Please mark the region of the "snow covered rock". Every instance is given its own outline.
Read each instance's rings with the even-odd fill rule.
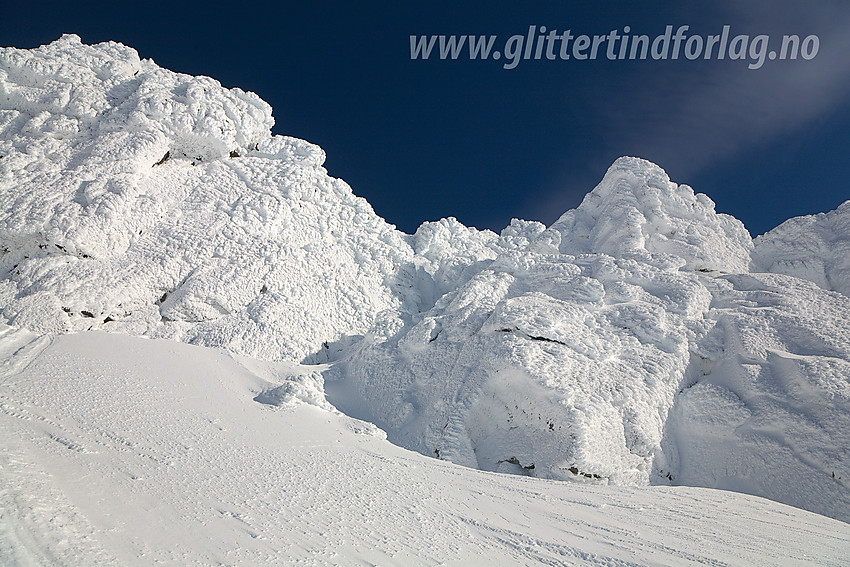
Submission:
[[[850,201],[846,201],[834,211],[789,219],[774,229],[756,239],[753,257],[755,267],[761,271],[787,274],[812,281],[824,289],[837,291],[850,297]]]
[[[31,50],[0,49],[0,238],[4,247],[0,265],[5,275],[0,291],[0,308],[8,321],[40,331],[114,330],[232,348],[235,352],[271,359],[301,359],[345,333],[369,329],[377,312],[400,305],[390,281],[400,265],[413,257],[405,238],[384,221],[342,181],[329,177],[322,167],[324,151],[302,140],[270,135],[271,108],[252,93],[222,88],[213,78],[184,76],[161,68],[120,44],[82,45],[78,36],[65,36],[52,44]]]
[[[636,158],[620,158],[579,206],[550,226],[516,219],[499,234],[467,227],[452,218],[425,223],[412,236],[399,232],[323,168],[325,151],[309,142],[270,134],[271,109],[254,94],[221,87],[215,80],[165,71],[119,43],[84,46],[76,36],[34,50],[0,49],[0,314],[7,322],[44,334],[96,329],[226,348],[265,378],[252,401],[274,406],[306,404],[335,412],[332,406],[384,428],[390,441],[431,456],[482,469],[599,484],[689,484],[746,491],[850,521],[848,430],[850,375],[849,202],[829,214],[792,219],[755,242],[737,219],[715,212],[711,199],[671,180],[659,166]]]
[[[666,416],[689,362],[688,340],[705,330],[701,321],[692,321],[708,310],[712,295],[692,276],[662,261],[658,266],[603,255],[553,256],[519,252],[504,254],[459,289],[446,295],[414,324],[383,342],[368,341],[330,371],[328,387],[333,402],[355,416],[373,421],[386,430],[391,440],[423,452],[486,470],[513,470],[551,478],[585,479],[648,484]]]
[[[593,252],[604,253],[617,257],[638,253],[670,254],[681,259],[685,267],[692,270],[716,270],[730,272],[744,272],[748,270],[752,241],[743,224],[735,218],[714,212],[714,203],[704,194],[695,194],[689,186],[674,184],[660,167],[645,160],[631,157],[622,157],[615,161],[597,187],[587,195],[578,208],[567,212],[544,233],[536,244],[538,251],[550,250],[570,254]]]

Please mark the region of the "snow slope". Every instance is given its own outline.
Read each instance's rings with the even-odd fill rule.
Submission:
[[[850,317],[848,203],[827,214],[790,220],[754,242],[740,221],[716,211],[711,199],[671,180],[659,166],[637,158],[620,157],[580,205],[549,226],[516,219],[499,234],[466,227],[453,218],[423,224],[412,236],[397,231],[323,168],[324,151],[305,141],[270,134],[271,110],[257,95],[163,69],[119,43],[84,46],[76,36],[66,36],[35,50],[0,49],[0,312],[7,322],[42,336],[95,329],[222,348],[274,386],[257,394],[262,401],[336,408],[380,427],[394,444],[472,468],[597,485],[690,485],[743,491],[850,522]]]
[[[221,350],[101,333],[62,335],[46,341],[31,333],[6,329],[0,339],[0,443],[0,565],[269,565],[484,565],[488,564],[561,565],[843,565],[850,554],[850,534],[844,523],[758,498],[698,488],[588,486],[482,472],[424,457],[389,444],[363,423],[307,405],[279,406],[256,402],[258,395],[279,386]],[[278,376],[308,372],[310,367],[277,363]]]

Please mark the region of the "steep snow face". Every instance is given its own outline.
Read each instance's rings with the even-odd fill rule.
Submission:
[[[506,252],[468,282],[439,300],[434,308],[388,341],[366,341],[326,374],[331,401],[353,415],[373,421],[386,430],[391,440],[418,451],[486,470],[517,472],[552,478],[645,484],[650,481],[654,456],[659,450],[664,422],[689,360],[689,341],[707,330],[701,315],[709,309],[711,295],[692,273],[681,273],[666,255],[639,262],[602,255],[549,256],[527,252]]]
[[[589,193],[578,208],[567,212],[544,233],[535,245],[539,251],[555,250],[566,254],[588,253],[605,253],[617,257],[637,253],[665,253],[681,258],[686,269],[719,270],[729,272],[747,272],[752,244],[750,236],[741,222],[731,216],[715,213],[713,202],[705,194],[695,194],[689,186],[674,184],[660,167],[645,160],[631,157],[622,157],[615,161],[597,187]]]
[[[850,297],[850,201],[846,201],[834,211],[814,215],[792,218],[755,240],[755,248],[753,256],[755,268],[761,271],[787,274],[812,281],[824,289],[837,291]]]
[[[0,234],[4,247],[0,266],[6,275],[0,290],[0,304],[7,320],[39,331],[70,331],[100,328],[230,347],[233,351],[269,359],[302,358],[344,333],[368,330],[377,312],[401,305],[392,277],[413,255],[404,237],[375,215],[368,203],[354,195],[345,183],[326,175],[323,150],[302,140],[270,136],[271,108],[254,94],[221,87],[215,80],[167,72],[118,43],[83,46],[77,36],[68,36],[36,50],[0,49]]]
[[[850,522],[850,322],[850,298],[826,292],[807,281],[782,275],[764,274],[726,276],[705,282],[714,297],[708,317],[716,323],[708,334],[692,346],[692,361],[682,390],[667,421],[664,453],[673,483],[735,490],[770,498]]]

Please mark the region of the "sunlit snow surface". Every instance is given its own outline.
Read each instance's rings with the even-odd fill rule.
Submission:
[[[637,158],[619,158],[583,203],[550,226],[516,219],[499,234],[466,227],[453,218],[423,224],[412,236],[397,231],[323,168],[324,151],[306,141],[270,135],[271,109],[258,97],[207,78],[173,74],[118,43],[83,46],[75,35],[34,50],[0,49],[0,312],[15,328],[2,339],[10,364],[1,384],[8,456],[4,469],[18,482],[3,502],[17,502],[5,520],[4,553],[78,553],[90,533],[94,548],[123,525],[142,529],[134,553],[180,562],[231,547],[195,542],[183,557],[157,556],[179,530],[135,520],[105,503],[102,514],[73,460],[103,454],[96,477],[112,479],[117,502],[137,501],[143,513],[191,523],[201,538],[215,539],[252,515],[282,526],[275,540],[341,550],[337,562],[356,555],[358,509],[340,495],[391,518],[390,508],[410,509],[428,489],[468,503],[448,515],[475,533],[487,533],[485,549],[537,558],[591,552],[629,560],[643,548],[608,524],[594,524],[591,548],[557,543],[573,512],[527,502],[528,489],[589,504],[596,498],[666,507],[666,524],[693,531],[688,509],[714,517],[727,544],[742,532],[697,501],[725,502],[733,515],[739,506],[798,512],[729,493],[628,486],[689,485],[745,492],[850,522],[850,201],[831,213],[793,219],[753,241],[739,220],[717,212],[711,199],[671,180],[659,166]],[[477,550],[436,507],[422,511],[420,531],[374,535],[365,549],[407,549],[427,564]],[[192,374],[194,386],[244,435],[223,447],[194,420],[196,396],[179,397],[183,376]],[[417,457],[346,429],[384,435],[396,445],[468,467],[521,476],[494,476]],[[373,497],[362,496],[348,483],[359,466],[396,472],[387,483],[368,474]],[[89,330],[164,338],[222,350],[192,350],[176,342],[148,342],[106,335],[65,336]],[[283,484],[305,485],[300,509],[274,490]],[[129,427],[152,444],[109,434],[111,420]],[[337,452],[297,452],[312,435],[320,447],[342,440]],[[650,529],[642,513],[621,512],[630,530]],[[232,493],[243,499],[243,510],[210,511]],[[152,466],[155,473],[122,470],[123,457]],[[309,471],[295,476],[279,463],[288,454]],[[529,505],[561,527],[547,532],[550,520],[521,519]],[[401,472],[413,464],[427,472],[422,486]],[[268,552],[260,530],[244,527],[246,538]],[[794,554],[771,540],[752,552]],[[80,341],[78,358],[50,353]],[[529,521],[534,531],[499,532],[505,526]],[[198,433],[194,443],[173,441],[184,428]],[[311,525],[307,511],[316,507],[328,518]],[[578,481],[578,488],[520,477]],[[483,501],[516,501],[497,512]],[[478,501],[463,490],[485,483]],[[280,553],[312,555],[317,549],[304,547]],[[677,534],[669,553],[688,548]],[[169,482],[170,465],[189,458]],[[146,485],[123,480],[122,476],[154,479]],[[115,535],[120,555],[131,540]],[[30,346],[12,357],[22,336]],[[401,477],[410,492],[393,493]],[[174,364],[153,373],[169,355]],[[203,366],[215,379],[194,374]],[[40,356],[36,347],[54,341]]]
[[[65,335],[48,340],[14,330],[0,338],[4,368],[0,388],[0,565],[272,564],[413,565],[575,564],[598,565],[845,565],[850,549],[847,524],[766,500],[722,491],[680,487],[613,487],[584,485],[482,472],[429,458],[393,446],[363,423],[307,405],[280,407],[254,401],[258,394],[276,386],[221,350],[100,333]],[[277,368],[282,374],[306,371],[286,362]]]

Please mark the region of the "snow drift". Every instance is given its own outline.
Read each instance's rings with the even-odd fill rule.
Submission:
[[[323,406],[323,385],[332,404],[349,414],[379,425],[396,444],[471,467],[589,483],[695,485],[744,491],[850,521],[850,287],[850,202],[827,214],[791,220],[754,242],[740,221],[717,212],[710,198],[671,181],[660,167],[636,158],[619,158],[581,205],[549,226],[516,219],[499,234],[467,227],[452,218],[422,225],[413,236],[397,231],[323,168],[324,151],[305,141],[270,135],[271,109],[255,95],[162,69],[118,43],[84,46],[77,36],[68,36],[36,50],[0,49],[0,309],[7,322],[42,333],[104,330],[227,348],[234,355],[318,365],[265,400],[298,399]]]
[[[680,487],[597,487],[486,473],[418,455],[387,443],[355,420],[304,404],[284,409],[257,402],[258,392],[275,391],[284,375],[308,375],[316,368],[290,363],[260,363],[210,348],[96,332],[47,337],[0,327],[0,564],[5,566],[196,565],[365,565],[408,566],[501,564],[614,566],[673,565],[793,565],[844,566],[850,550],[846,524],[767,500],[720,491]]]

